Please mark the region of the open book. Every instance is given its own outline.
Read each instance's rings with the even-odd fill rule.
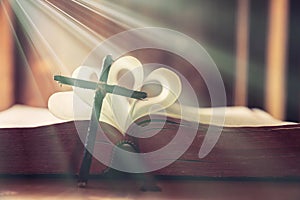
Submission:
[[[200,123],[195,138],[189,149],[180,157],[169,165],[153,173],[159,175],[226,177],[300,177],[300,124],[291,124],[277,121],[262,110],[254,110],[243,107],[232,107],[226,109],[226,121],[233,121],[238,118],[241,123],[223,127],[221,136],[211,152],[203,159],[199,159],[199,150],[207,133],[207,126]],[[73,121],[57,119],[46,108],[38,108],[22,105],[16,105],[0,113],[0,174],[78,174],[84,148],[81,138],[86,137],[78,135],[78,125]],[[152,137],[136,140],[130,136],[112,132],[114,143],[130,140],[139,147],[140,152],[149,152],[160,148],[170,142],[179,126],[174,118],[170,117],[159,133]],[[108,167],[94,158],[91,169],[91,174],[102,174]],[[96,143],[95,151],[107,152],[111,156],[112,149],[106,147],[104,143]],[[88,129],[88,121],[78,121],[83,134]],[[152,124],[145,132],[152,136],[157,124]],[[183,127],[187,136],[191,130],[189,127]],[[267,126],[254,124],[258,119]],[[108,133],[99,132],[98,136]],[[130,131],[135,130],[129,127]],[[249,119],[254,120],[249,123]]]
[[[275,119],[265,112],[258,109],[249,109],[245,107],[233,107],[203,108],[193,107],[180,104],[177,100],[181,93],[182,87],[180,78],[176,73],[166,68],[158,68],[153,70],[144,78],[144,70],[143,65],[135,58],[128,55],[117,60],[112,64],[107,83],[113,85],[120,85],[135,90],[147,92],[148,96],[147,100],[136,100],[125,97],[112,94],[108,94],[104,100],[101,114],[100,121],[110,124],[124,134],[132,123],[138,119],[147,115],[152,114],[160,115],[205,124],[212,124],[222,126],[249,126],[278,125],[287,124],[287,122],[283,122]],[[60,92],[51,96],[48,103],[50,111],[59,118],[66,120],[90,120],[95,91],[74,87],[72,92]],[[100,69],[86,66],[81,66],[74,71],[72,77],[83,80],[96,81],[99,79]],[[212,115],[218,120],[211,121]]]
[[[102,140],[104,134],[115,144],[129,142],[137,147],[140,153],[145,154],[163,149],[171,143],[173,148],[151,158],[159,162],[168,162],[166,166],[153,171],[155,174],[166,175],[193,176],[228,177],[300,177],[300,124],[285,122],[275,119],[263,110],[241,107],[199,108],[178,104],[177,99],[181,91],[181,81],[175,73],[167,69],[159,68],[149,72],[145,79],[141,75],[144,69],[139,61],[132,57],[123,57],[113,63],[108,82],[110,84],[118,84],[137,90],[147,91],[148,95],[147,101],[137,101],[111,94],[106,96],[100,120],[100,126],[104,129],[98,130],[95,152],[106,156],[105,159],[112,161],[116,155],[115,149]],[[70,92],[55,93],[49,100],[49,110],[44,108],[37,108],[21,105],[16,105],[7,110],[0,112],[0,174],[78,174],[84,148],[83,141],[88,128],[94,91],[75,88]],[[88,67],[80,67],[73,73],[73,77],[88,80],[98,80],[99,70]],[[107,166],[94,158],[91,170],[92,175],[103,173]],[[200,150],[205,143],[211,140],[208,135],[214,136],[215,144],[204,156],[199,155]],[[220,124],[210,124],[213,116],[220,119]],[[181,139],[174,142],[179,131],[181,131]],[[181,148],[190,138],[191,140],[186,149]],[[143,167],[147,168],[153,164],[146,161]],[[209,133],[211,125],[216,129]],[[162,105],[153,108],[154,104]],[[129,163],[129,167],[133,167],[133,163]]]
[[[24,105],[17,104],[6,110],[0,112],[0,129],[8,128],[33,128],[52,125],[57,124],[66,123],[72,121],[71,119],[61,119],[54,116],[48,109],[35,107]],[[258,109],[252,109],[245,107],[226,107],[225,114],[225,120],[224,127],[257,127],[274,126],[291,125],[297,123],[281,121],[274,118],[266,112],[262,110]],[[203,108],[203,116],[209,116],[202,119],[208,119],[212,112],[212,108]],[[208,124],[209,121],[201,121],[202,124]]]

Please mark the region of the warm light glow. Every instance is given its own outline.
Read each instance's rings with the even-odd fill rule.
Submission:
[[[270,6],[268,38],[267,55],[266,92],[266,98],[265,105],[268,112],[279,119],[283,119],[285,111],[286,91],[285,93],[286,87],[286,47],[287,36],[288,16],[288,0],[274,0],[270,2]]]
[[[249,48],[248,43],[248,38],[249,32],[248,34],[249,24],[249,0],[239,0],[238,2],[237,21],[237,33],[236,66],[236,70],[235,79],[236,77],[235,86],[235,105],[238,106],[246,106],[247,104],[247,97],[248,65],[248,52]]]
[[[25,33],[32,45],[41,58],[51,63],[52,67],[51,72],[54,73],[60,72],[66,74],[70,74],[73,70],[75,68],[82,63],[82,61],[95,46],[99,41],[94,38],[92,34],[89,34],[86,30],[81,27],[79,27],[70,19],[65,17],[62,12],[54,8],[42,1],[28,1],[16,0],[12,6],[18,20],[20,20],[22,27],[25,31]]]
[[[9,106],[13,104],[14,100],[14,89],[13,76],[14,72],[13,67],[13,40],[11,32],[10,24],[9,23],[9,19],[11,16],[11,11],[7,6],[7,1],[1,1],[0,4],[0,23],[1,27],[0,46],[0,81],[1,79],[0,88],[0,94],[1,98],[0,109],[1,110],[8,108]]]

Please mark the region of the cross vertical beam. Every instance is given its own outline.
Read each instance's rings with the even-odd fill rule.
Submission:
[[[85,146],[83,158],[79,174],[78,186],[81,187],[85,187],[87,183],[92,160],[92,155],[94,148],[96,137],[96,136],[98,129],[99,120],[102,107],[103,101],[106,95],[106,90],[101,86],[99,86],[96,90],[95,94],[94,99],[91,118],[85,142]],[[104,58],[102,69],[102,70],[99,81],[105,83],[107,82],[108,76],[110,69],[111,65],[113,61],[112,57],[109,55]]]
[[[110,69],[113,62],[112,56],[108,54],[104,59],[102,67],[102,71],[99,80],[99,82],[95,82],[66,77],[58,75],[54,76],[54,80],[55,80],[62,84],[72,85],[73,86],[93,90],[95,90],[95,93],[93,105],[91,119],[89,123],[89,127],[86,136],[84,154],[79,173],[78,186],[81,187],[86,187],[88,179],[92,160],[94,147],[102,108],[103,101],[107,93],[113,94],[136,99],[141,100],[147,98],[147,93],[138,91],[131,90],[117,85],[108,85],[107,81]]]

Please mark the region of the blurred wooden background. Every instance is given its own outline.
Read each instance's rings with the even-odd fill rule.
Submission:
[[[36,106],[46,107],[49,96],[55,91],[70,89],[66,87],[60,88],[52,79],[53,74],[63,74],[68,75],[81,64],[86,55],[93,49],[93,40],[102,40],[125,30],[146,25],[161,26],[182,32],[192,37],[202,44],[216,63],[221,73],[226,88],[227,100],[227,105],[238,105],[261,108],[268,111],[274,116],[281,119],[296,121],[300,120],[299,88],[300,64],[300,41],[299,37],[300,33],[299,25],[300,15],[298,9],[300,3],[296,0],[269,0],[265,1],[255,0],[192,0],[182,1],[178,0],[152,1],[147,2],[137,1],[114,0],[110,1],[102,0],[95,5],[95,1],[76,0],[72,1],[49,0],[37,1],[13,1],[1,0],[0,23],[1,30],[0,45],[0,109],[5,109],[15,103],[21,103]],[[203,99],[202,106],[207,106],[210,102],[207,90],[202,79],[191,72],[187,62],[165,52],[163,53],[149,50],[145,52],[133,52],[137,57],[146,62],[155,61],[179,68],[185,66],[183,73],[193,84]],[[86,33],[90,36],[86,41],[82,39]],[[119,17],[119,22],[112,17]],[[41,35],[47,38],[46,43]]]

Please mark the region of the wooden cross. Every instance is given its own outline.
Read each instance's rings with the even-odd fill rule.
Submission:
[[[85,187],[87,183],[92,160],[92,153],[94,149],[95,141],[102,107],[103,101],[107,93],[111,93],[117,95],[125,96],[130,98],[134,98],[140,100],[147,98],[147,93],[138,91],[130,90],[126,88],[115,85],[111,85],[107,84],[108,75],[113,61],[112,57],[109,55],[104,58],[104,61],[102,67],[102,71],[99,80],[99,82],[95,82],[77,79],[62,76],[58,75],[54,76],[54,80],[55,80],[62,84],[72,85],[73,86],[88,89],[95,90],[95,93],[93,105],[91,119],[89,123],[89,126],[85,142],[85,148],[80,170],[79,174],[78,187]]]

